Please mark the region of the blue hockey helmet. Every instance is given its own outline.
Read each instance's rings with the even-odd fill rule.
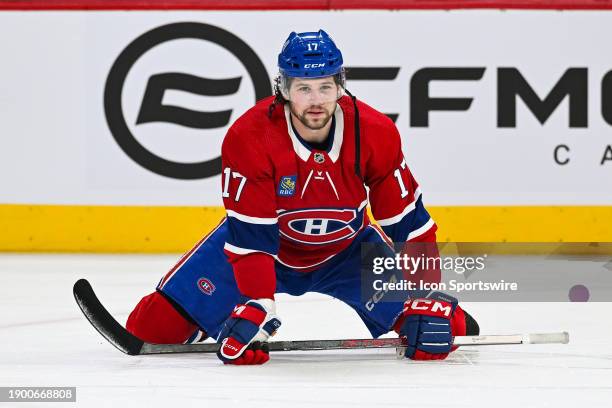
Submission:
[[[322,29],[317,32],[304,32],[300,33],[292,32],[286,40],[278,57],[278,65],[281,75],[288,77],[313,78],[318,78],[340,74],[343,72],[343,60],[341,52],[336,46],[334,42],[328,34]]]

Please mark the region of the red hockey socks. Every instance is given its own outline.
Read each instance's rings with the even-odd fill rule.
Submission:
[[[126,325],[127,330],[132,334],[144,341],[157,344],[183,344],[198,328],[196,325],[189,321],[178,312],[167,299],[158,292],[154,292],[141,299],[129,316]]]

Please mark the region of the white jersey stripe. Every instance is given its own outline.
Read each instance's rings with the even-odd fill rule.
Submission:
[[[371,227],[381,238],[385,243],[389,245],[392,250],[393,248],[393,244],[392,240],[388,237],[380,227],[375,224],[372,224],[368,226]]]
[[[301,194],[300,199],[302,199],[307,187],[312,175],[314,171],[314,170],[310,169],[312,170],[310,171],[306,181],[302,189],[302,190]]]
[[[331,255],[325,259],[321,261],[311,265],[301,266],[292,265],[282,261],[279,257],[276,258],[279,263],[288,267],[295,269],[303,269],[312,268],[316,266],[320,265],[326,262],[335,256],[339,254],[337,253]]]
[[[415,199],[411,203],[407,205],[401,213],[395,216],[385,219],[377,220],[380,226],[389,226],[401,221],[406,215],[415,209],[416,203],[421,195],[421,191],[419,187],[415,191]]]
[[[207,240],[211,236],[225,223],[226,219],[225,217],[215,228],[206,235],[189,251],[183,256],[167,274],[163,277],[158,285],[158,288],[161,289],[167,284],[178,271],[197,251]]]
[[[272,225],[277,223],[277,218],[266,218],[249,216],[236,212],[232,210],[226,210],[228,217],[232,217],[244,222],[255,224],[268,225]]]
[[[432,228],[434,224],[434,222],[432,218],[430,218],[424,225],[417,229],[409,233],[407,239],[405,240],[409,241],[418,237],[422,235]]]
[[[327,178],[329,181],[337,198],[337,200],[339,200],[339,196],[335,186],[330,176],[328,171],[326,171]]]
[[[233,245],[226,242],[224,246],[224,249],[232,253],[239,255],[243,255],[260,252],[261,253],[267,254],[275,258],[276,260],[276,256],[267,252],[264,251],[245,248],[238,247]]]

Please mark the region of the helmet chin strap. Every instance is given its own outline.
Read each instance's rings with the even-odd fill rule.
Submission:
[[[354,123],[355,157],[355,163],[354,167],[355,173],[359,178],[363,180],[361,172],[360,159],[360,122],[359,113],[356,102],[357,98],[347,89],[343,88],[345,93],[352,99],[354,110]]]

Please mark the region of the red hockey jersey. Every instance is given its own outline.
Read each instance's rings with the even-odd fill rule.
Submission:
[[[431,238],[437,228],[422,204],[420,190],[405,161],[397,128],[389,118],[362,102],[357,102],[360,118],[360,160],[362,179],[355,172],[355,150],[354,107],[351,99],[345,95],[338,102],[334,117],[334,128],[326,151],[311,148],[296,135],[291,125],[289,108],[278,104],[270,117],[267,112],[273,98],[263,99],[238,119],[229,129],[222,146],[222,190],[230,233],[224,249],[233,265],[239,289],[245,295],[251,297],[273,297],[275,286],[274,260],[298,271],[312,271],[349,246],[355,236],[370,223],[366,210],[368,200],[374,216],[391,240],[398,242]]]

